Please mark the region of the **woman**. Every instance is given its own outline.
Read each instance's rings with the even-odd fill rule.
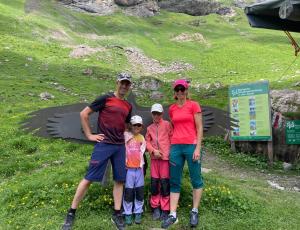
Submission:
[[[187,81],[183,79],[180,79],[175,81],[173,86],[176,102],[170,106],[169,111],[170,118],[173,126],[173,134],[171,140],[170,163],[170,213],[167,219],[162,222],[162,228],[166,228],[178,222],[178,220],[176,212],[180,195],[180,190],[182,174],[185,161],[186,160],[188,165],[193,191],[193,207],[190,213],[190,223],[191,227],[196,227],[198,224],[198,209],[200,202],[202,193],[203,183],[201,173],[201,165],[200,161],[201,143],[203,135],[203,130],[201,109],[198,103],[192,100],[188,99],[188,88],[189,86]]]

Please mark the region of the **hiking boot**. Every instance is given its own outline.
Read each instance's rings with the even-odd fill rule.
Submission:
[[[164,211],[164,209],[161,213],[160,220],[163,221],[166,219],[167,219],[168,215],[169,215],[169,211]]]
[[[170,226],[177,223],[178,222],[178,218],[173,217],[175,216],[169,215],[168,216],[163,222],[162,221],[161,227],[165,229],[166,229]]]
[[[152,215],[152,219],[155,220],[155,221],[160,219],[161,213],[160,208],[154,208],[153,211]]]
[[[75,218],[75,214],[73,213],[67,213],[67,215],[65,219],[65,221],[62,227],[62,230],[71,230],[72,228],[72,226],[74,222]]]
[[[125,229],[125,225],[124,221],[123,216],[122,214],[113,214],[112,218],[111,219],[111,220],[114,224],[118,230],[123,230]]]
[[[141,224],[142,220],[142,213],[138,213],[136,214],[135,215],[135,223],[137,224]]]
[[[127,225],[131,225],[132,223],[132,215],[125,215],[125,224]]]
[[[190,214],[190,225],[192,228],[197,226],[198,224],[198,218],[199,220],[198,213],[197,212],[191,211]]]

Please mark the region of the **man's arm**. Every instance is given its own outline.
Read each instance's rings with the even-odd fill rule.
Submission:
[[[94,112],[91,108],[87,106],[87,107],[83,109],[80,113],[81,124],[86,137],[87,137],[88,140],[96,142],[101,142],[104,138],[104,134],[92,134],[89,121],[89,116]]]

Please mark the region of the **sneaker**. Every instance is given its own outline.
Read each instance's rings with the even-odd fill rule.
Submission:
[[[160,220],[163,221],[168,218],[169,212],[170,211],[164,211],[164,209],[161,213]]]
[[[163,222],[162,221],[161,227],[165,229],[166,229],[170,226],[177,223],[178,222],[178,218],[173,217],[175,216],[169,215],[168,216]]]
[[[135,213],[135,223],[137,224],[141,224],[142,220],[142,214],[141,213],[137,213],[136,215]]]
[[[123,230],[125,229],[125,225],[124,221],[123,216],[122,214],[113,214],[112,218],[111,219],[111,220],[115,225],[118,230]]]
[[[73,213],[67,213],[67,215],[65,219],[65,221],[62,227],[62,230],[71,230],[72,228],[72,226],[74,222],[75,218],[75,214]]]
[[[198,218],[199,220],[198,213],[197,212],[191,211],[190,214],[190,226],[192,227],[196,227],[198,224]]]
[[[127,225],[131,225],[132,223],[132,215],[125,215],[125,224]]]
[[[152,219],[155,221],[160,219],[161,213],[160,208],[154,208],[153,211],[152,215]]]

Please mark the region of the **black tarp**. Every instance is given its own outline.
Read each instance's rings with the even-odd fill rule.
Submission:
[[[251,26],[251,27],[271,29],[278,30],[294,32],[300,32],[300,0],[269,0],[259,3],[258,3],[245,7],[245,13]]]

